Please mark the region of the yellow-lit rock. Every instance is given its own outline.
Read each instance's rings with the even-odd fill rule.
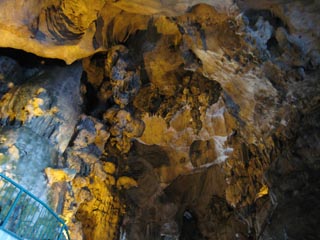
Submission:
[[[125,176],[121,176],[117,181],[117,183],[116,184],[118,189],[128,189],[133,187],[137,187],[138,185],[138,183],[133,179],[129,177]]]
[[[319,5],[318,1],[246,0],[242,1],[222,0],[119,0],[87,0],[35,1],[12,0],[0,2],[0,47],[21,49],[52,60],[43,59],[34,67],[27,67],[28,55],[21,52],[21,67],[5,58],[0,60],[0,169],[9,172],[19,166],[20,157],[24,162],[43,163],[29,158],[43,149],[47,166],[58,166],[45,169],[49,186],[54,191],[53,204],[60,211],[70,230],[71,238],[79,240],[148,239],[253,239],[282,238],[283,234],[301,239],[307,236],[318,239],[310,230],[315,230],[317,215],[319,152],[319,68],[320,64],[319,41]],[[68,64],[81,59],[74,67],[64,66],[55,59],[62,59]],[[25,137],[20,140],[14,132],[23,132]],[[31,150],[30,143],[38,144],[36,151]],[[10,55],[16,52],[11,49],[2,49]],[[299,230],[306,218],[305,229]]]
[[[68,182],[72,181],[75,175],[75,172],[67,169],[60,169],[46,168],[45,171],[45,173],[48,179],[48,183],[51,185],[51,184],[59,182]]]
[[[110,174],[114,174],[116,170],[116,168],[114,164],[110,162],[107,162],[103,164],[103,168],[106,173]]]
[[[269,193],[269,189],[267,185],[263,185],[258,193],[257,192],[256,199],[257,199],[262,197],[268,194]]]
[[[119,198],[112,193],[108,189],[110,185],[105,183],[106,182],[92,175],[92,182],[86,186],[91,193],[91,200],[88,201],[88,198],[80,205],[75,216],[75,218],[81,222],[83,227],[83,231],[85,238],[100,239],[115,239],[117,235],[117,231],[116,231],[120,215],[122,214],[124,210],[123,206],[119,203]]]

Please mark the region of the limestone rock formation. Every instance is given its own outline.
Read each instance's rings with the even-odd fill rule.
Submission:
[[[80,110],[80,87],[81,67],[78,63],[68,67],[62,68],[57,67],[53,68],[40,70],[39,72],[25,83],[12,89],[2,97],[0,105],[1,109],[0,117],[3,125],[20,124],[30,129],[40,136],[44,137],[50,140],[57,150],[61,153],[65,150],[73,133],[73,127],[75,126]]]
[[[0,145],[1,171],[7,174],[18,182],[23,182],[26,188],[40,195],[43,199],[47,199],[47,190],[46,181],[42,171],[48,166],[57,166],[59,157],[65,150],[73,134],[74,128],[79,117],[81,100],[80,95],[80,87],[81,67],[78,63],[71,66],[43,68],[34,69],[32,78],[22,79],[17,78],[22,72],[16,63],[15,65],[9,65],[4,72],[5,80],[9,82],[10,77],[14,77],[17,85],[13,84],[8,92],[4,94],[0,102],[1,141]],[[13,70],[12,66],[17,68],[16,74],[11,74],[7,76]],[[25,174],[28,169],[28,175]]]
[[[15,0],[0,2],[0,46],[13,49],[0,49],[0,154],[1,170],[18,178],[35,189],[37,185],[22,173],[22,169],[35,167],[29,175],[46,177],[39,186],[48,190],[48,201],[64,218],[69,226],[72,239],[129,239],[191,239],[319,239],[319,163],[320,29],[319,1],[284,0],[240,1],[153,0],[85,1],[61,0],[31,1]],[[39,56],[16,57],[14,48],[30,52]],[[63,60],[71,66],[47,58]],[[25,63],[32,59],[36,62],[31,66]],[[9,10],[15,9],[14,16]]]

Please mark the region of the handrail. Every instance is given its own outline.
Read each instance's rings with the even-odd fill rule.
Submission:
[[[54,225],[50,224],[50,221],[53,222],[52,220],[56,220],[58,225],[55,227],[58,228],[59,232],[54,236],[54,239],[60,240],[62,235],[64,239],[71,240],[68,232],[68,228],[62,219],[49,206],[37,197],[11,179],[0,173],[0,182],[4,180],[4,183],[0,189],[0,204],[3,201],[13,200],[10,197],[14,196],[14,200],[4,217],[4,218],[0,224],[0,228],[18,239],[30,239],[20,235],[26,234],[25,232],[17,234],[17,231],[21,230],[19,228],[22,222],[24,225],[25,221],[29,216],[24,216],[26,219],[23,221],[20,219],[19,223],[19,217],[23,216],[23,214],[30,214],[30,217],[33,210],[32,208],[35,207],[35,210],[39,210],[35,212],[30,221],[29,228],[34,229],[38,227],[38,229],[43,230],[41,228],[47,228],[45,232],[41,233],[42,235],[46,236],[46,234],[52,233],[50,230],[54,230]],[[18,221],[18,227],[14,227],[18,229],[10,229],[9,222]],[[47,219],[44,220],[49,221],[48,225],[43,223],[38,224],[38,220],[42,217],[43,219],[45,216]],[[9,198],[7,198],[7,192],[2,195],[3,188],[8,188],[10,190]],[[21,210],[16,210],[19,202],[22,208],[26,208],[27,211],[23,212],[25,209]],[[10,185],[7,185],[6,182],[8,182],[16,188],[12,190],[12,188],[10,189]],[[15,214],[15,211],[19,211],[20,216],[13,216]],[[42,211],[45,209],[50,213],[47,215]],[[31,202],[24,203],[27,201],[28,197],[30,198]],[[0,219],[2,214],[1,211],[2,210],[0,205]],[[32,234],[31,239],[34,239],[34,236]],[[25,202],[21,201],[22,197]],[[36,222],[32,225],[32,222]],[[53,228],[49,229],[49,226]],[[50,218],[53,217],[54,219]],[[64,235],[62,233],[65,233]]]

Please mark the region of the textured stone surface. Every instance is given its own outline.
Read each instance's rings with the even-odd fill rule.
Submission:
[[[107,28],[106,30],[112,32],[115,27],[117,34],[127,34],[127,37],[137,29],[141,29],[141,22],[147,23],[147,18],[141,16],[166,12],[171,15],[174,14],[182,13],[189,7],[197,3],[197,1],[180,1],[182,2],[152,0],[142,4],[142,1],[121,1],[101,0],[89,2],[84,0],[79,1],[69,0],[60,1],[54,0],[39,1],[35,0],[30,1],[20,0],[2,1],[0,5],[1,12],[0,25],[0,33],[3,36],[0,41],[0,46],[21,49],[32,52],[40,56],[51,58],[59,58],[71,63],[78,59],[91,55],[97,51],[104,50],[109,47],[108,41],[118,40],[123,41],[126,37],[103,36],[107,41],[100,42],[99,37],[102,33],[100,28]],[[231,5],[229,1],[225,3],[219,0],[216,4],[225,9]],[[205,1],[214,3],[217,1]],[[126,21],[129,17],[132,21]],[[121,27],[124,31],[119,31]]]
[[[80,110],[80,87],[81,67],[78,63],[67,67],[63,67],[45,68],[37,73],[23,85],[13,88],[2,97],[0,104],[1,111],[0,116],[2,125],[8,125],[21,124],[30,129],[39,135],[50,140],[50,141],[60,153],[64,152],[73,134],[73,130],[78,118]]]
[[[42,199],[51,203],[51,196],[53,195],[48,193],[48,189],[43,171],[48,166],[57,166],[58,162],[58,158],[65,150],[73,134],[74,128],[78,119],[80,108],[80,87],[81,67],[78,63],[71,66],[36,69],[34,77],[26,79],[20,79],[16,78],[16,80],[23,81],[20,85],[14,86],[3,96],[0,102],[0,107],[1,111],[0,116],[1,121],[0,132],[1,141],[0,144],[1,172],[11,177]],[[11,74],[5,79],[15,78],[18,74],[22,74],[22,70],[15,74]],[[11,64],[5,71],[12,71]]]
[[[55,192],[52,201],[69,225],[72,239],[293,239],[318,239],[319,193],[319,78],[320,72],[319,1],[252,0],[238,1],[157,1],[124,0],[116,1],[16,1],[2,1],[0,12],[20,5],[14,16],[8,11],[0,16],[0,46],[22,49],[44,57],[61,59],[69,63],[82,58],[83,72],[80,66],[58,67],[56,61],[44,67],[28,68],[5,56],[0,59],[1,120],[4,125],[15,126],[21,124],[20,128],[1,129],[2,135],[15,136],[9,142],[3,136],[0,157],[3,169],[9,173],[23,152],[23,143],[30,138],[37,142],[44,140],[38,151],[58,154],[58,169],[43,161],[40,168],[45,168],[51,191]],[[64,74],[71,74],[76,83],[65,78]],[[24,82],[24,76],[34,76],[33,80]]]

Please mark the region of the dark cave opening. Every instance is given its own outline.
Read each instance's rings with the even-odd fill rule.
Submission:
[[[53,59],[41,57],[31,53],[23,51],[24,50],[9,48],[0,48],[0,56],[5,56],[13,59],[18,62],[21,67],[28,68],[34,68],[42,65],[45,66],[55,65],[60,66],[66,66],[66,64],[63,60],[59,59]]]
[[[198,220],[196,215],[191,211],[187,209],[186,209],[183,214],[182,225],[181,230],[181,234],[179,240],[192,240],[196,239],[201,240],[199,239],[204,239],[200,232],[198,228]]]

